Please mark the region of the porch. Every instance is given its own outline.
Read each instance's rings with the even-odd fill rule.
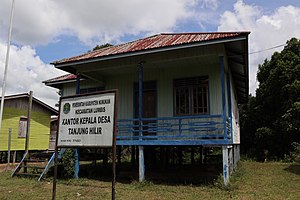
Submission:
[[[127,119],[119,119],[117,125],[117,145],[226,145],[230,144],[232,138],[230,124],[231,124],[230,119],[225,117],[222,115],[198,115],[196,116],[183,116],[171,117],[149,118],[142,118],[141,121],[137,118]]]

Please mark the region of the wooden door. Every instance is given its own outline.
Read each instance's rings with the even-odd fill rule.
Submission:
[[[157,105],[156,86],[156,82],[154,81],[144,82],[143,93],[143,104],[142,108],[143,112],[143,118],[155,118],[157,115]],[[139,116],[139,94],[138,90],[135,89],[135,107],[134,105],[135,111],[135,118],[138,118]],[[143,135],[157,135],[154,133],[149,133],[147,130],[150,128],[146,125],[150,123],[153,128],[153,123],[157,122],[154,120],[149,121],[147,120],[148,121],[143,121],[144,128],[143,129]],[[135,88],[138,88],[137,85],[135,85]]]

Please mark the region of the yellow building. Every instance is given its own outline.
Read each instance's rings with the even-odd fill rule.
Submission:
[[[1,132],[0,133],[0,151],[8,151],[8,141],[9,129],[12,128],[11,143],[11,151],[25,150],[26,131],[29,100],[29,93],[24,93],[20,94],[8,96],[5,97],[3,115]],[[30,125],[30,134],[28,150],[47,150],[49,147],[50,127],[51,115],[57,115],[58,111],[50,106],[37,99],[34,96],[32,99],[32,105]]]

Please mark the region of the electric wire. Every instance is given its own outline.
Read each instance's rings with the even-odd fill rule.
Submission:
[[[286,45],[287,44],[283,44],[279,45],[265,49],[257,51],[251,52],[250,51],[249,55],[259,53],[270,50],[278,48]]]

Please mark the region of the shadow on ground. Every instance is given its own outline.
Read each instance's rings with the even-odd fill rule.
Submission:
[[[147,181],[150,181],[156,184],[173,185],[206,185],[214,182],[222,172],[222,165],[212,164],[204,164],[200,165],[188,165],[174,166],[170,166],[164,169],[152,167],[153,168],[146,168],[145,177]],[[98,180],[111,182],[112,178],[112,169],[111,165],[104,166],[100,165],[85,164],[80,166],[80,171],[79,175],[81,178],[85,178]],[[122,165],[117,167],[117,182],[129,184],[133,182],[138,181],[138,168],[133,166],[129,163],[122,163]]]
[[[284,170],[294,174],[300,175],[300,165],[298,164],[291,164],[290,166],[284,169]]]

